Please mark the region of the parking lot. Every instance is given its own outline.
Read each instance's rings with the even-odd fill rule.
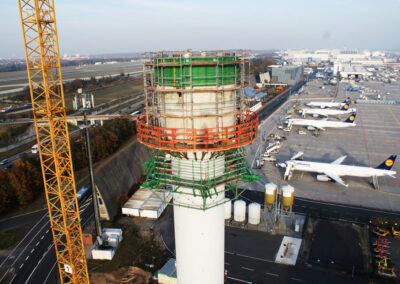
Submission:
[[[272,133],[287,136],[287,140],[283,142],[279,153],[275,155],[278,161],[284,162],[300,151],[304,152],[304,160],[320,162],[331,162],[343,155],[348,156],[342,164],[376,167],[392,154],[398,154],[400,147],[398,142],[400,137],[400,105],[376,104],[357,104],[353,106],[357,108],[356,127],[344,129],[329,129],[320,132],[318,136],[307,130],[305,135],[299,135],[295,126],[289,133],[277,129],[277,124],[287,115],[287,111],[294,106],[296,100],[306,101],[313,100],[332,100],[331,94],[334,90],[334,86],[326,86],[321,90],[322,80],[314,80],[309,82],[304,95],[294,96],[267,119],[260,123],[259,136],[256,142],[248,148],[248,160],[254,169],[256,156],[265,150],[265,142],[262,137]],[[288,181],[283,180],[284,169],[277,168],[273,162],[266,162],[262,169],[255,169],[255,173],[261,176],[261,180],[252,185],[252,189],[262,191],[265,183],[273,182],[279,185],[288,183],[295,187],[295,196],[319,200],[397,211],[400,200],[400,181],[397,174],[395,179],[390,177],[378,177],[379,190],[375,189],[370,178],[342,177],[349,187],[344,187],[334,182],[317,182],[315,175],[310,173],[295,172],[292,179]],[[357,99],[358,93],[346,91],[347,83],[340,83],[337,101],[342,101],[349,96],[353,100]],[[393,170],[400,172],[400,164],[398,160],[394,165]],[[347,115],[339,119],[345,120]],[[337,118],[328,118],[333,121]]]

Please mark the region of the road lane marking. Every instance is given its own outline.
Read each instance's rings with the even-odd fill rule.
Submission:
[[[49,231],[50,230],[46,230],[46,235]]]
[[[252,284],[252,282],[236,278],[228,276],[226,277],[229,279],[230,279],[240,282],[250,284]]]
[[[265,274],[276,277],[279,277],[279,275],[274,273],[265,272]]]
[[[51,221],[47,221],[36,233],[32,238],[31,236],[31,239],[25,247],[19,254],[15,259],[13,263],[12,262],[12,267],[16,262],[21,256],[30,245],[32,242],[43,229],[44,228],[51,223],[49,222]]]
[[[294,281],[303,282],[303,280],[302,279],[294,278],[289,278]]]
[[[225,265],[230,265],[230,263],[225,263]]]
[[[9,254],[5,260],[0,264],[0,269],[4,264],[14,252],[21,244],[29,235],[42,220],[44,218],[49,215],[45,214],[44,214],[40,220],[39,218],[39,220],[29,231],[25,236],[18,244]],[[0,281],[4,278],[3,276],[0,280]]]
[[[47,281],[51,274],[54,268],[57,264],[57,260],[53,265],[44,281],[44,283],[43,284],[47,283]]]
[[[22,268],[24,264],[22,263],[19,268],[21,269]]]
[[[33,248],[30,253],[34,253],[32,252],[36,249]]]
[[[242,266],[241,268],[245,270],[254,271],[254,269],[245,267]]]
[[[41,238],[42,241],[44,237],[44,234]]]
[[[29,258],[29,254],[25,259],[26,262]]]
[[[32,276],[35,272],[37,268],[38,268],[45,257],[46,257],[50,250],[54,245],[55,244],[51,244],[48,248],[46,252],[42,255],[41,259],[37,262],[37,264],[33,270],[31,272],[28,278],[26,279],[25,284],[29,283],[30,280]]]
[[[271,260],[255,257],[249,256],[241,254],[236,254],[238,256],[243,257],[249,258],[251,259],[263,261],[271,263],[275,263],[276,262]],[[229,254],[236,255],[234,254],[236,253],[225,251],[225,252]]]

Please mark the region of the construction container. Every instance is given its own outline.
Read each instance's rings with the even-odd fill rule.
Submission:
[[[246,202],[242,200],[236,200],[234,203],[234,221],[239,222],[244,222],[246,219]]]
[[[115,253],[115,251],[113,248],[107,249],[103,249],[96,248],[92,249],[92,258],[98,260],[112,260]]]
[[[231,199],[225,198],[224,199],[225,205],[224,203],[225,209],[225,218],[223,219],[227,220],[231,219],[232,215],[232,201],[230,200]]]
[[[285,185],[281,187],[282,192],[281,201],[283,207],[285,211],[287,211],[292,207],[294,199],[294,187],[293,187],[289,185]]]
[[[248,207],[248,223],[253,225],[257,225],[260,223],[261,215],[261,205],[257,203],[250,203]]]
[[[84,246],[85,245],[93,245],[95,241],[96,235],[95,237],[95,232],[94,228],[88,228],[90,229],[85,229],[82,236]]]
[[[269,209],[270,209],[274,206],[276,199],[277,185],[273,183],[269,183],[265,184],[265,203],[268,208]]]

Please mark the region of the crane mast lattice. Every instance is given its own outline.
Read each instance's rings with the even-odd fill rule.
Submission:
[[[54,0],[19,0],[19,4],[26,58],[27,71],[38,145],[50,221],[60,276],[62,283],[89,283],[89,279],[83,245],[78,204],[76,194],[67,122],[65,108],[56,24]]]

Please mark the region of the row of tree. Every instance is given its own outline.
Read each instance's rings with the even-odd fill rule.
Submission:
[[[135,132],[135,127],[134,123],[128,120],[118,119],[113,119],[115,120],[106,121],[103,126],[95,127],[90,130],[90,137],[93,162],[98,162],[108,157],[117,151]],[[71,141],[71,147],[74,170],[79,170],[87,166],[87,160],[85,144],[82,138],[73,138]]]
[[[260,82],[260,79],[259,74],[262,73],[266,72],[266,70],[267,66],[275,64],[275,60],[272,55],[264,55],[264,56],[253,58],[255,59],[252,59],[250,72],[253,73],[257,82]]]
[[[39,161],[35,158],[24,155],[21,159],[17,161],[12,169],[8,172],[0,171],[0,215],[12,209],[23,207],[27,205],[43,192],[43,181]]]
[[[20,124],[7,127],[7,129],[6,130],[1,132],[0,135],[0,147],[4,147],[15,142],[16,142],[17,139],[19,135],[23,134],[28,129],[31,124],[29,123],[25,123],[27,124]]]
[[[43,193],[44,188],[40,164],[38,157],[29,157],[25,154],[21,159],[16,162],[13,168],[8,171],[4,171],[0,170],[0,215],[13,210],[24,207],[34,200],[35,198]],[[119,119],[108,121],[103,126],[95,127],[90,130],[91,140],[91,145],[94,163],[100,161],[108,157],[117,151],[135,132],[135,125],[131,121]],[[73,138],[71,141],[72,158],[75,172],[87,166],[87,161],[86,150],[84,146],[84,141],[80,138]]]

